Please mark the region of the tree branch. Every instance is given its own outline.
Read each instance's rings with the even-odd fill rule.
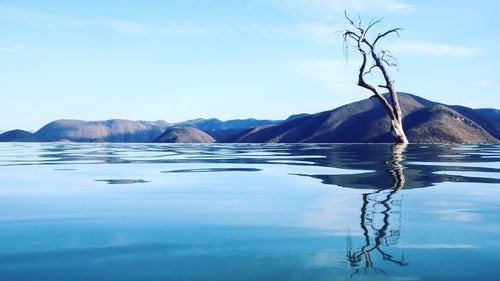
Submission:
[[[384,37],[392,33],[396,33],[399,38],[399,31],[404,30],[401,28],[395,28],[393,29],[392,29],[386,32],[381,34],[379,33],[376,39],[374,40],[373,45],[374,47],[378,41],[379,40]]]
[[[370,21],[370,22],[367,28],[366,27],[366,31],[367,33],[370,29],[372,27],[376,24],[382,21],[382,18],[379,19]]]
[[[367,61],[367,56],[366,52],[362,49],[361,45],[361,41],[358,41],[358,49],[361,53],[363,57],[362,65],[361,66],[359,70],[358,79],[358,86],[362,87],[371,91],[381,102],[390,116],[391,119],[395,119],[396,115],[393,109],[389,103],[379,92],[373,85],[367,83],[364,78],[366,65]]]
[[[364,75],[371,73],[372,70],[378,67],[374,64],[374,65],[371,66],[368,71],[364,72]]]
[[[361,23],[360,21],[358,25],[355,24],[353,20],[349,18],[346,11],[344,11],[344,15],[347,20],[348,20],[351,25],[360,31],[360,33],[363,33],[364,32],[362,28],[361,27]],[[359,17],[359,14],[358,15]]]

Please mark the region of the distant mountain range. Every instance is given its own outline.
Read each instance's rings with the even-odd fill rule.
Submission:
[[[196,128],[208,134],[213,137],[216,141],[221,142],[225,142],[227,138],[244,130],[250,128],[261,126],[277,124],[283,121],[279,120],[260,120],[251,118],[249,119],[239,119],[224,121],[214,118],[208,119],[197,119],[181,122],[174,125],[179,126],[191,126]]]
[[[217,141],[221,142],[227,137],[240,132],[246,129],[264,125],[278,124],[283,121],[269,120],[245,119],[223,121],[213,118],[211,119],[198,119],[175,123],[168,123],[164,121],[134,121],[130,120],[116,119],[101,121],[88,121],[64,119],[54,121],[47,124],[34,133],[21,130],[14,130],[5,132],[0,135],[0,142],[13,142],[17,141],[21,142],[26,141],[31,142],[35,141],[44,142],[62,141],[75,142],[135,142],[139,143],[144,142],[213,142]]]
[[[264,120],[250,119],[222,121],[217,119],[197,119],[176,123],[168,123],[164,121],[136,121],[116,119],[103,121],[57,120],[49,123],[35,133],[19,130],[8,131],[0,135],[0,141],[61,141],[84,142],[157,142],[180,143],[201,143],[224,142],[247,143],[374,143],[394,141],[390,128],[390,121],[377,98],[369,98],[328,111],[312,114],[295,114],[284,120]],[[474,109],[462,106],[440,104],[408,93],[400,93],[400,101],[404,117],[405,131],[410,142],[419,143],[500,143],[500,109]]]

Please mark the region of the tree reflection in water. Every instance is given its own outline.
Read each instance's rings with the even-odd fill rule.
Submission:
[[[368,193],[362,195],[363,203],[361,208],[360,225],[364,239],[364,245],[358,248],[354,248],[354,244],[349,231],[346,240],[347,244],[346,257],[349,266],[356,269],[351,276],[361,273],[366,274],[370,269],[378,273],[385,273],[382,269],[375,266],[374,262],[373,255],[380,255],[383,261],[388,261],[400,266],[404,266],[408,265],[403,254],[400,259],[390,255],[384,247],[389,247],[397,244],[400,237],[400,222],[402,197],[399,192],[405,185],[404,167],[402,163],[404,159],[404,154],[407,144],[397,144],[392,147],[391,159],[386,163],[389,167],[388,171],[392,178],[393,186]]]

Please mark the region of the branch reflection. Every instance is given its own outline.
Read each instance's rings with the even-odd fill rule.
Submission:
[[[364,239],[362,247],[354,247],[354,243],[349,231],[346,240],[347,245],[346,254],[346,258],[349,266],[355,269],[352,276],[362,273],[366,274],[370,269],[377,273],[385,273],[385,271],[375,265],[373,255],[380,255],[383,261],[387,261],[400,266],[404,266],[408,265],[403,255],[398,259],[388,252],[387,248],[397,244],[399,240],[401,232],[400,227],[400,221],[402,204],[402,198],[399,192],[405,185],[405,179],[403,161],[406,144],[397,144],[392,147],[392,152],[390,158],[386,163],[389,167],[388,171],[391,176],[393,184],[390,188],[385,188],[372,192],[363,194],[360,221],[360,225]]]

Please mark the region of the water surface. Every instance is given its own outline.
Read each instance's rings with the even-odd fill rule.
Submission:
[[[315,145],[257,145],[73,144],[40,143],[24,144],[0,144],[0,280],[327,280],[498,280],[500,276],[500,150],[499,145],[463,146],[439,145]]]

